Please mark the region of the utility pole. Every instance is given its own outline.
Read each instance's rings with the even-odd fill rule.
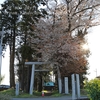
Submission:
[[[2,45],[3,39],[4,29],[2,27],[2,31],[0,33],[0,79],[1,77],[1,72],[2,60]]]
[[[96,70],[96,78],[97,76],[97,68]]]
[[[97,68],[95,71],[96,73],[96,78],[97,76]]]

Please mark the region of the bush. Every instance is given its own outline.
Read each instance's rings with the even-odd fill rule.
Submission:
[[[9,95],[5,94],[0,94],[0,100],[11,100],[11,97]]]
[[[88,94],[91,100],[100,100],[100,80],[99,79],[96,79],[92,80],[88,82],[87,81],[85,86]]]

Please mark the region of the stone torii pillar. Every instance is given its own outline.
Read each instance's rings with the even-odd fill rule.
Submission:
[[[32,65],[31,80],[30,83],[30,95],[32,95],[34,88],[34,79],[35,67],[36,64],[40,65],[43,64],[47,64],[44,62],[25,62],[25,65]]]
[[[80,98],[80,83],[79,74],[76,74],[76,86],[77,90],[76,88],[77,92],[77,98]]]
[[[68,82],[68,77],[66,77],[64,78],[65,86],[65,94],[69,94]]]
[[[72,100],[76,100],[76,99],[80,98],[80,85],[79,74],[73,74],[71,75],[72,81]]]
[[[75,81],[75,74],[73,74],[71,75],[72,81],[72,100],[75,100],[76,98],[76,94]]]

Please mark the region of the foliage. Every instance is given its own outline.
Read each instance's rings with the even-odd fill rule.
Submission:
[[[20,84],[21,82],[21,87],[22,89],[26,89],[27,92],[29,92],[30,79],[31,71],[31,67],[29,68],[25,68],[25,63],[26,59],[28,61],[37,61],[36,49],[35,51],[36,47],[36,45],[31,42],[31,39],[32,37],[35,38],[34,34],[32,34],[34,30],[31,29],[31,24],[37,23],[39,18],[42,17],[43,17],[47,14],[44,9],[40,8],[42,9],[39,8],[40,4],[41,6],[43,5],[44,7],[45,3],[44,0],[24,0],[23,2],[22,0],[22,5],[20,5],[21,11],[21,19],[19,23],[18,22],[18,27],[20,32],[19,41],[17,41],[18,49],[17,47],[16,53],[16,57],[18,62],[17,67],[18,71],[17,75],[18,73]],[[23,77],[27,76],[26,79]],[[33,44],[33,47],[30,45]],[[26,85],[23,85],[24,84]]]
[[[85,87],[87,90],[87,92],[89,96],[91,99],[92,100],[100,100],[100,80],[98,79],[92,79],[94,80],[90,80],[88,83],[87,81]]]
[[[92,21],[96,19],[95,18],[94,16],[98,16],[100,14],[94,14],[96,13],[95,10],[96,7],[100,6],[99,2],[95,2],[91,0],[89,0],[87,3],[87,0],[77,0],[79,1],[71,0],[65,0],[67,1],[60,4],[55,0],[53,0],[51,4],[53,4],[51,8],[51,5],[50,4],[49,6],[50,0],[47,1],[49,2],[47,7],[49,14],[47,19],[40,19],[38,24],[37,22],[34,34],[37,34],[35,35],[39,38],[32,39],[32,42],[37,44],[39,54],[40,52],[42,56],[41,57],[42,61],[51,61],[53,65],[54,64],[55,64],[60,67],[61,72],[64,74],[69,75],[73,73],[86,73],[88,62],[86,58],[89,57],[89,50],[83,50],[82,46],[83,44],[87,44],[85,37],[88,33],[87,34],[87,29],[90,27],[99,24],[95,21]],[[33,24],[33,28],[34,30],[34,26]]]
[[[83,96],[87,96],[87,90],[83,88],[83,89],[80,90],[81,95]]]
[[[89,50],[85,51],[83,50],[82,45],[87,42],[86,41],[84,38],[85,34],[87,34],[86,30],[81,31],[79,30],[77,34],[77,36],[73,37],[73,38],[69,36],[66,32],[65,33],[63,27],[65,26],[61,24],[63,23],[61,23],[55,22],[55,23],[54,27],[53,24],[48,20],[46,21],[48,22],[46,22],[42,20],[40,20],[35,31],[35,33],[39,38],[34,39],[34,42],[38,44],[38,49],[39,47],[38,52],[40,52],[42,54],[42,58],[40,58],[44,61],[51,61],[53,65],[54,64],[58,64],[59,67],[64,67],[59,70],[62,70],[62,73],[67,75],[73,73],[81,73],[85,72],[87,68],[86,67],[86,66],[88,63],[86,59],[86,57],[89,53]],[[82,35],[78,35],[78,33],[80,34]],[[69,66],[71,67],[68,67]]]
[[[16,37],[17,37],[19,32],[18,31],[18,22],[20,15],[20,11],[21,10],[17,9],[21,3],[20,0],[14,1],[15,0],[10,1],[12,0],[6,0],[2,5],[1,11],[2,17],[2,27],[4,27],[4,36],[3,43],[5,39],[5,44],[8,45],[9,45],[10,49],[10,86],[13,87],[15,86],[15,81],[14,66],[15,55],[16,41]]]
[[[5,77],[6,76],[1,76],[0,79],[0,84],[2,82]]]
[[[26,60],[32,59],[32,57],[33,51],[31,47],[26,45],[27,46],[22,46],[20,49],[19,53],[22,55],[20,56],[24,58],[22,59],[28,59]]]
[[[63,19],[65,21],[62,24],[62,25],[66,23],[66,25],[64,27],[66,32],[68,32],[68,34],[72,35],[72,31],[78,31],[75,29],[82,29],[87,28],[100,24],[100,22],[97,22],[99,21],[95,19],[97,15],[98,19],[100,18],[98,17],[100,13],[99,14],[99,9],[97,12],[96,9],[97,8],[100,6],[100,2],[96,0],[76,0],[78,1],[74,0],[64,0],[60,2],[62,3],[58,3],[57,0],[51,0],[55,2],[54,6],[52,7],[48,5],[48,8],[50,12],[51,21],[53,24],[53,21],[62,22]],[[51,1],[49,0],[48,0],[49,2]]]
[[[33,24],[38,21],[38,20],[40,17],[44,17],[47,14],[45,10],[41,8],[39,8],[40,4],[42,6],[43,4],[43,6],[45,5],[45,1],[43,0],[23,0],[25,1],[21,0],[7,0],[0,6],[2,6],[1,10],[0,15],[1,20],[0,27],[4,27],[4,37],[3,41],[5,45],[9,45],[10,49],[10,86],[13,87],[14,87],[15,83],[14,67],[15,53],[17,50],[16,48],[23,46],[24,45],[22,44],[26,44],[30,46],[31,48],[30,43],[31,45],[30,40],[29,38],[32,36],[30,34],[32,33],[31,26],[31,24]],[[27,52],[22,52],[26,54],[22,54],[23,57],[21,58],[26,58],[27,54]],[[20,63],[24,65],[24,63],[22,63],[26,60],[24,59],[20,60],[23,62],[19,62],[19,66],[20,64]],[[29,53],[29,50],[27,50],[29,55],[32,56],[32,52]],[[25,47],[21,47],[23,48]],[[33,58],[29,58],[31,59]],[[23,70],[24,72],[24,69]]]

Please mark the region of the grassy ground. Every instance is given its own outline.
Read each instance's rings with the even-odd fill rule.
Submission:
[[[15,95],[15,92],[13,88],[11,88],[6,90],[0,91],[1,94],[6,94],[11,96]]]
[[[12,96],[10,97],[21,98],[27,98],[40,97],[42,96],[42,92],[39,92],[35,91],[34,90],[33,95],[31,95],[28,93],[27,93],[20,91],[18,96],[15,95],[15,90],[12,88],[7,90],[1,91],[0,90],[0,94],[7,95]],[[59,94],[58,91],[52,91],[52,92],[44,90],[43,93],[44,91],[44,96],[55,97],[67,96],[71,96],[71,94],[66,94],[68,95],[64,94]],[[86,96],[87,94],[85,90],[83,89],[82,88],[81,93],[82,97],[83,95]]]
[[[6,90],[0,91],[0,100],[11,100],[11,99],[14,94],[14,89],[10,89]]]

